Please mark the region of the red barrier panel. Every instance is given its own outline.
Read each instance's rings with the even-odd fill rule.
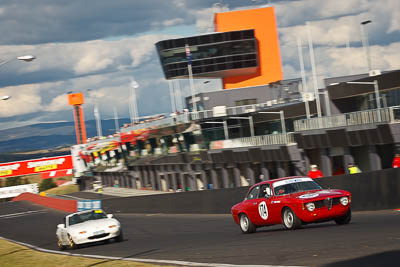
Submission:
[[[53,198],[40,196],[40,195],[29,193],[23,193],[18,196],[12,199],[14,200],[11,201],[24,201],[24,200],[28,201],[44,206],[51,208],[68,212],[76,212],[77,210],[77,201],[75,200],[69,200]]]

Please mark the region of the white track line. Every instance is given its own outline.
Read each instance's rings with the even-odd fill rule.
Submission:
[[[29,244],[17,241],[2,237],[0,239],[6,240],[10,242],[16,243],[20,245],[25,246],[37,251],[64,255],[84,257],[89,258],[100,259],[119,260],[150,263],[166,264],[170,264],[186,266],[193,266],[216,267],[300,267],[298,266],[270,265],[235,265],[231,264],[211,263],[200,263],[184,261],[164,260],[147,259],[135,258],[113,257],[108,256],[94,255],[82,254],[66,252],[51,250],[45,249]]]
[[[47,209],[41,209],[43,210],[29,211],[23,212],[10,214],[2,215],[0,215],[0,219],[8,218],[12,218],[17,217],[28,215],[42,212],[47,211]]]

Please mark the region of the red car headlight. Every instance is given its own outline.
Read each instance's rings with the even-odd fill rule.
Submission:
[[[349,203],[349,198],[347,197],[342,197],[340,198],[340,202],[343,206],[347,206]]]
[[[306,205],[307,210],[311,212],[315,210],[315,204],[312,202],[308,203]]]

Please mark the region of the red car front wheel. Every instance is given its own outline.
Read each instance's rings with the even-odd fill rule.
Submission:
[[[347,212],[344,216],[334,219],[334,220],[338,225],[349,224],[351,220],[352,215],[351,214],[351,209],[349,208]]]
[[[293,230],[298,228],[301,227],[301,222],[300,220],[293,211],[289,208],[285,208],[282,213],[282,220],[284,225],[286,229]]]

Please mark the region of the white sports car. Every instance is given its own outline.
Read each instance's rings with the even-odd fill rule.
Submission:
[[[57,235],[57,244],[60,250],[67,248],[74,249],[81,244],[109,240],[113,238],[118,242],[123,241],[123,235],[120,222],[114,218],[112,214],[106,215],[103,210],[90,210],[74,213],[69,215],[64,218],[64,223],[57,226],[56,237]]]

